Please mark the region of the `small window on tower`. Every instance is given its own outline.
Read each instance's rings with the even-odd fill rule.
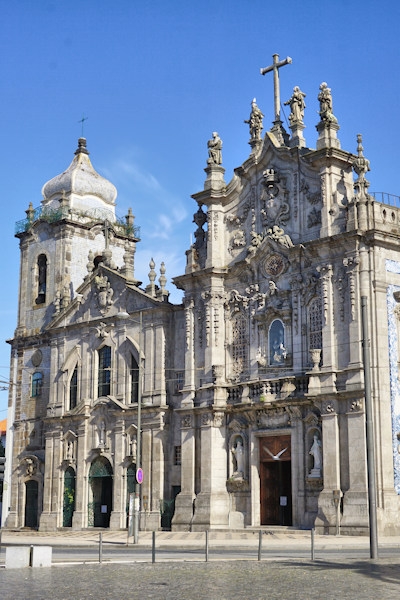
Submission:
[[[40,254],[38,258],[37,263],[37,272],[38,290],[38,294],[36,300],[35,299],[36,304],[42,304],[46,302],[46,295],[47,273],[47,258],[44,254]]]
[[[181,465],[181,447],[180,445],[174,447],[174,465]]]
[[[32,376],[32,382],[31,397],[36,397],[40,395],[41,395],[41,393],[43,382],[43,374],[40,372],[35,372]]]

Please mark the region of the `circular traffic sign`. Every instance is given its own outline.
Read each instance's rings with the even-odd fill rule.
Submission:
[[[142,468],[138,468],[136,472],[136,479],[139,484],[141,484],[143,481],[143,472]]]

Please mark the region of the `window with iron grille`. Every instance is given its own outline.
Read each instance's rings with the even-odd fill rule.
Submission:
[[[309,349],[322,349],[322,304],[320,298],[314,298],[309,305],[308,310],[309,324],[308,322],[309,344]]]
[[[181,447],[180,445],[174,447],[174,465],[181,465]]]
[[[248,346],[246,332],[246,322],[243,316],[238,316],[232,320],[232,349],[233,373],[237,375],[243,372],[247,365],[248,359]]]

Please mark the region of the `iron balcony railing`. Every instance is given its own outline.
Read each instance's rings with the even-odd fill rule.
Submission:
[[[108,221],[112,228],[124,235],[140,240],[140,227],[127,224],[124,218],[116,217],[109,211],[99,208],[84,211],[67,207],[51,208],[41,206],[31,210],[25,219],[16,222],[15,227],[15,235],[27,232],[32,227],[34,223],[40,220],[50,223],[66,220],[77,223],[92,224]]]

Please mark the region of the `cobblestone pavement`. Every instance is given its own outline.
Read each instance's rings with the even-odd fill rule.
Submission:
[[[39,569],[0,570],[0,592],[2,600],[85,600],[93,598],[97,600],[119,599],[125,597],[130,599],[183,600],[262,600],[266,599],[329,600],[338,598],[360,600],[374,599],[385,600],[398,599],[400,588],[400,560],[379,560],[377,561],[354,561],[345,563],[338,561],[318,561],[314,562],[295,560],[278,562],[270,561],[257,562],[245,561],[202,563],[143,564],[125,565],[117,564],[97,565],[62,566]]]

